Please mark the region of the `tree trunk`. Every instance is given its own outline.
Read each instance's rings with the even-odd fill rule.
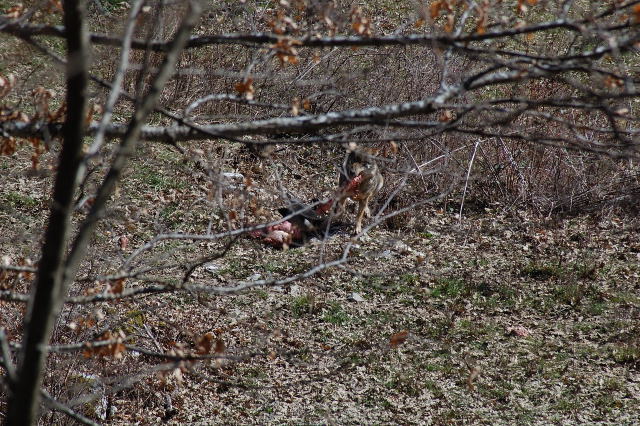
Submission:
[[[78,179],[78,171],[83,158],[82,147],[83,142],[88,78],[87,68],[88,62],[88,36],[84,26],[84,0],[65,0],[64,5],[64,20],[68,48],[67,77],[67,114],[63,134],[64,140],[55,184],[52,204],[36,281],[26,318],[25,329],[16,382],[12,384],[12,393],[10,397],[7,424],[12,425],[29,425],[36,422],[44,367],[47,354],[47,347],[55,321],[64,300],[67,284],[63,278],[65,259],[69,236],[69,224],[73,206],[73,198]]]

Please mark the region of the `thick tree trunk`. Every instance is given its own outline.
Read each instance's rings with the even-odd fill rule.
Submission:
[[[171,43],[171,47],[153,80],[148,93],[140,102],[125,132],[117,154],[113,160],[110,168],[96,195],[93,206],[82,224],[67,256],[69,221],[73,206],[73,195],[76,188],[81,167],[86,104],[88,41],[87,33],[83,28],[84,9],[81,1],[66,1],[65,6],[65,22],[68,39],[68,63],[67,92],[68,114],[64,130],[64,144],[54,192],[54,201],[52,207],[36,284],[25,326],[26,330],[16,382],[12,384],[12,392],[7,422],[11,425],[29,425],[36,422],[41,383],[51,331],[66,296],[69,284],[73,281],[90,239],[123,170],[134,151],[143,124],[154,109],[161,92],[173,72],[180,53],[200,15],[202,9],[197,2],[191,2],[189,11]]]
[[[70,216],[73,208],[73,197],[78,181],[78,172],[83,156],[82,149],[84,130],[88,76],[87,70],[88,54],[88,37],[84,25],[84,0],[65,0],[64,5],[64,20],[66,31],[68,52],[67,77],[67,115],[63,133],[64,140],[54,190],[53,199],[35,286],[25,325],[25,334],[18,367],[17,382],[12,384],[12,393],[10,397],[7,424],[12,425],[29,425],[36,422],[43,374],[47,353],[47,347],[54,324],[65,297],[66,287],[63,277],[66,250],[68,245]]]

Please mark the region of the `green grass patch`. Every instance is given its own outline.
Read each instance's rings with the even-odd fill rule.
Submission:
[[[571,306],[579,305],[582,301],[586,294],[584,286],[579,283],[562,283],[554,288],[552,295],[552,298],[557,302],[562,304],[573,305]]]
[[[607,303],[603,301],[595,301],[586,306],[585,309],[585,313],[594,316],[602,315],[603,314],[607,311],[608,307]]]
[[[247,267],[243,261],[237,258],[225,258],[225,265],[219,269],[218,274],[221,275],[228,275],[234,278],[242,278],[246,277],[247,273]]]
[[[610,349],[610,354],[611,358],[617,363],[622,364],[627,364],[640,365],[640,343],[635,343],[616,345]]]
[[[401,281],[407,284],[417,284],[419,281],[419,275],[410,273],[407,273],[400,276],[400,281]]]
[[[580,410],[580,404],[572,393],[567,396],[561,398],[552,405],[552,409],[556,411],[565,412],[572,412]]]
[[[415,397],[421,395],[424,384],[422,379],[414,372],[410,370],[403,370],[395,372],[390,379],[385,382],[385,387],[388,389],[400,392],[408,396]]]
[[[138,181],[143,185],[158,191],[174,189],[186,189],[186,183],[174,177],[160,173],[158,168],[145,165],[138,165],[135,169],[133,176],[134,180]]]
[[[640,297],[632,292],[626,292],[620,291],[610,296],[610,300],[612,303],[623,304],[631,304],[636,306],[640,306]]]
[[[337,302],[331,302],[328,308],[323,317],[324,321],[336,325],[342,325],[348,322],[349,316],[344,310],[341,304]]]
[[[100,2],[102,3],[102,4],[105,9],[112,12],[118,10],[128,7],[128,4],[126,0],[104,0]]]
[[[126,313],[126,317],[129,318],[130,322],[134,325],[140,327],[144,326],[145,321],[144,312],[143,312],[139,310],[131,310]]]
[[[469,294],[469,288],[465,281],[461,279],[453,278],[442,278],[437,280],[435,288],[431,292],[431,296],[439,298],[455,298],[465,294]]]
[[[20,209],[32,209],[37,207],[41,203],[36,199],[28,196],[14,191],[12,191],[7,193],[2,197],[4,205],[11,208]]]
[[[316,305],[314,296],[309,294],[306,294],[294,297],[291,302],[291,311],[294,316],[298,318],[306,316],[312,314],[315,310]]]
[[[173,227],[177,226],[182,223],[183,219],[184,211],[180,209],[178,205],[172,203],[163,207],[160,213],[160,216],[163,220],[167,226]]]
[[[544,281],[548,280],[552,278],[560,278],[565,274],[566,270],[558,264],[554,263],[541,264],[535,263],[531,263],[523,267],[521,271],[521,275],[540,281]]]
[[[358,325],[364,327],[377,327],[383,325],[392,324],[396,322],[398,314],[394,312],[392,312],[385,310],[377,310],[372,312],[367,316],[358,320]]]

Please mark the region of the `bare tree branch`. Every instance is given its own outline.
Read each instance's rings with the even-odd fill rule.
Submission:
[[[131,40],[135,26],[135,21],[139,12],[142,7],[142,0],[136,0],[131,8],[127,22],[125,32],[121,46],[120,59],[118,67],[116,70],[111,86],[112,88],[108,99],[105,105],[103,115],[98,127],[94,140],[89,150],[88,156],[96,155],[103,143],[106,129],[111,120],[113,109],[120,95],[122,90],[121,86],[124,79],[124,75],[128,67]]]
[[[61,403],[51,396],[47,391],[43,389],[41,393],[45,403],[56,411],[58,411],[65,414],[71,418],[82,424],[94,426],[99,426],[99,424],[94,422],[90,419],[67,406]]]
[[[573,20],[564,17],[555,20],[532,25],[523,25],[516,28],[479,33],[449,35],[395,34],[391,35],[366,37],[362,36],[338,36],[328,37],[310,36],[298,38],[267,33],[207,35],[190,37],[184,48],[197,48],[210,45],[227,44],[255,47],[266,45],[274,45],[284,38],[291,40],[296,46],[307,47],[359,47],[406,46],[417,45],[438,46],[455,45],[463,50],[466,43],[508,38],[520,35],[562,29],[573,32],[580,33],[588,29],[598,19],[602,19],[616,12],[624,12],[639,2],[635,0],[619,5],[613,6],[594,18]],[[0,30],[18,37],[46,36],[65,37],[64,26],[32,25],[5,19],[4,23],[0,20]],[[165,52],[169,50],[170,43],[163,41],[132,40],[131,47],[135,49]],[[122,38],[103,34],[91,33],[90,38],[92,43],[118,47],[122,46]],[[613,31],[633,27],[636,23],[614,24],[600,27],[599,31]]]
[[[12,357],[8,341],[4,327],[0,328],[0,355],[2,355],[2,365],[5,369],[7,373],[7,377],[8,381],[10,387],[14,385],[17,377],[15,367],[13,363]]]

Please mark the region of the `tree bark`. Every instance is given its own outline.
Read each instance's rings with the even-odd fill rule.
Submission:
[[[190,9],[174,39],[164,61],[155,77],[148,93],[141,102],[126,130],[116,156],[97,194],[93,207],[82,224],[67,256],[70,217],[73,207],[73,197],[82,168],[84,127],[88,78],[88,38],[83,26],[84,10],[83,1],[67,1],[64,8],[68,40],[67,96],[68,114],[63,131],[64,143],[54,191],[54,196],[34,293],[30,302],[20,364],[16,380],[12,385],[7,421],[8,425],[30,425],[37,421],[37,412],[48,343],[56,319],[64,302],[69,285],[73,281],[90,239],[120,176],[124,167],[134,151],[142,125],[153,110],[161,92],[174,70],[178,57],[199,17],[201,10],[197,2],[192,2]]]
[[[86,97],[88,81],[88,54],[89,40],[84,24],[84,0],[65,0],[64,5],[64,21],[67,39],[68,61],[66,72],[66,89],[67,115],[63,131],[64,141],[58,168],[50,214],[36,280],[26,319],[25,330],[16,381],[12,385],[7,420],[8,425],[30,425],[37,421],[43,372],[47,354],[47,347],[55,321],[64,300],[65,288],[63,277],[65,254],[68,244],[70,225],[70,217],[73,207],[73,196],[78,184],[78,171],[83,158],[82,150],[86,112]]]

